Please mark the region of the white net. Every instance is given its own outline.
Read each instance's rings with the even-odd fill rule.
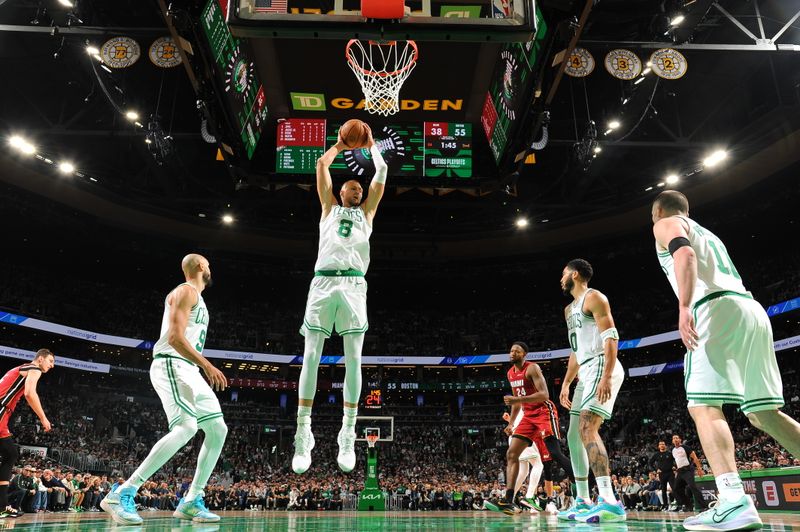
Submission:
[[[349,66],[360,83],[365,99],[365,109],[372,114],[387,116],[397,113],[400,109],[399,93],[403,84],[415,67],[418,51],[415,41],[396,41],[384,42],[368,41],[364,43],[358,40],[350,40],[347,46],[346,51]]]

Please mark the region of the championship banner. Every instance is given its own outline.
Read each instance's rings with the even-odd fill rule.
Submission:
[[[653,72],[658,76],[665,79],[672,80],[678,79],[684,76],[688,68],[688,64],[686,58],[679,51],[669,48],[663,48],[655,51],[650,58],[650,64]]]
[[[74,369],[102,373],[109,373],[110,365],[84,361],[61,356],[57,353],[55,353],[56,366],[62,366]],[[37,354],[33,351],[24,350],[0,345],[0,356],[22,360],[30,362]]]
[[[570,56],[567,60],[567,65],[564,71],[566,74],[572,77],[585,77],[592,73],[595,67],[595,60],[589,51],[583,48],[575,48]]]
[[[625,49],[616,49],[609,52],[605,57],[604,64],[606,69],[613,77],[624,80],[630,80],[638,76],[642,70],[642,62],[635,53]]]

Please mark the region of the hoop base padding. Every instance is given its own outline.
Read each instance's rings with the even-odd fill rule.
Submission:
[[[404,0],[361,0],[361,12],[363,17],[373,19],[402,19],[404,16]]]

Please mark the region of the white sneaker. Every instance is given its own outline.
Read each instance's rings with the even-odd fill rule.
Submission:
[[[340,468],[343,472],[348,473],[354,469],[356,462],[356,457],[354,447],[356,436],[354,427],[347,427],[343,426],[338,435],[337,440],[339,447],[339,451],[337,460]]]
[[[545,512],[554,515],[559,513],[557,508],[555,504],[551,501],[549,502],[548,502],[545,508]]]
[[[297,474],[301,474],[307,471],[311,464],[311,451],[315,445],[315,440],[310,428],[310,424],[299,424],[295,436],[295,453],[292,462],[292,469]]]
[[[697,515],[685,519],[683,523],[684,528],[688,530],[717,530],[721,531],[734,530],[749,530],[761,528],[763,524],[749,495],[744,495],[738,501],[730,502],[722,500],[709,505],[709,509]]]

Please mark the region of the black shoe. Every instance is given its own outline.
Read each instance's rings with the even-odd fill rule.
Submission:
[[[500,512],[504,513],[508,515],[515,515],[522,512],[520,508],[514,504],[502,499],[494,503],[487,501],[485,503],[485,507],[491,511]]]

